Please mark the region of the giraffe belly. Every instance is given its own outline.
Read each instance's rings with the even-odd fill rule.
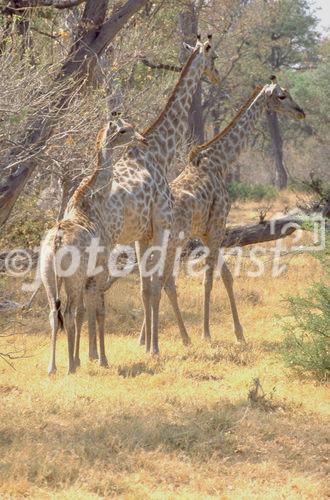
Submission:
[[[118,239],[118,243],[125,244],[138,240],[150,237],[152,232],[151,228],[152,226],[151,222],[152,218],[152,204],[150,199],[147,203],[146,199],[143,204],[135,196],[128,196],[125,201],[124,214],[124,222]]]

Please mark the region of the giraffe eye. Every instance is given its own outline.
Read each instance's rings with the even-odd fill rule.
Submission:
[[[120,132],[120,134],[124,134],[126,131],[126,129],[122,129],[118,132]]]
[[[281,100],[283,100],[287,97],[284,95],[280,95],[277,97]]]

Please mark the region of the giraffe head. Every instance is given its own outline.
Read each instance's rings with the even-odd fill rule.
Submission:
[[[113,112],[108,123],[105,128],[103,138],[101,139],[102,143],[102,147],[114,149],[118,147],[123,147],[129,145],[136,145],[144,147],[148,146],[147,145],[147,141],[142,135],[138,133],[132,125],[119,117],[115,122],[114,118],[117,117],[117,113]]]
[[[196,51],[200,52],[203,56],[204,64],[203,70],[203,74],[210,82],[214,84],[218,84],[220,80],[219,73],[215,66],[215,62],[217,55],[212,45],[212,35],[208,35],[207,41],[203,42],[201,40],[200,35],[197,35],[197,43],[194,47],[184,42],[184,47],[190,52],[192,53]]]
[[[271,80],[271,84],[266,85],[265,89],[266,103],[267,109],[270,111],[274,111],[288,115],[292,117],[297,120],[305,119],[305,113],[303,109],[295,102],[288,91],[280,86],[277,82],[276,78],[273,74],[270,78]]]

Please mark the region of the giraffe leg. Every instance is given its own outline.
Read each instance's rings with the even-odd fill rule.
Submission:
[[[238,342],[245,343],[245,340],[241,323],[240,323],[237,309],[233,287],[233,278],[231,272],[224,261],[221,270],[221,276],[225,286],[230,302],[233,320],[234,320],[234,329],[236,337]]]
[[[150,352],[151,346],[151,282],[150,278],[142,278],[142,297],[144,308],[145,322],[144,320],[145,338],[145,348],[146,352]]]
[[[159,277],[156,272],[152,278],[151,285],[151,301],[150,299],[152,315],[151,335],[151,339],[150,354],[158,354],[159,352],[158,338],[159,318],[159,307],[161,295],[161,282]]]
[[[55,280],[58,278],[55,276],[53,280],[50,280],[44,283],[46,290],[49,306],[50,308],[49,319],[51,327],[51,352],[50,359],[48,367],[48,375],[52,375],[56,373],[57,369],[56,364],[56,350],[57,332],[61,326],[60,321],[62,318],[61,312],[57,308],[61,306],[56,306],[56,300],[60,291],[61,285],[61,281],[59,278],[56,291],[56,287]],[[50,266],[53,273],[53,261]]]
[[[94,290],[90,287],[86,287],[85,294],[85,298],[86,308],[88,319],[88,326],[89,348],[89,360],[93,361],[93,360],[99,360],[97,348],[96,327],[96,307],[97,309],[96,302],[97,298]]]
[[[181,338],[184,345],[190,345],[191,341],[184,324],[181,313],[178,303],[176,288],[175,281],[174,277],[171,274],[165,284],[164,289],[168,297],[176,317],[176,318],[180,331]]]
[[[176,246],[173,240],[171,240],[168,246],[165,264],[164,274],[161,280],[161,284],[164,288],[176,317],[178,325],[180,330],[180,335],[185,346],[191,343],[191,342],[184,324],[181,313],[178,303],[176,290],[175,281],[173,274],[175,255]],[[139,344],[144,346],[145,342],[145,318],[141,328],[139,339]],[[164,275],[168,277],[164,279]]]
[[[144,317],[143,321],[139,337],[139,344],[140,346],[144,346],[145,344],[145,319]]]
[[[153,355],[159,354],[159,342],[158,338],[159,322],[159,310],[161,295],[161,291],[163,286],[169,277],[170,261],[168,251],[168,246],[167,244],[165,261],[163,264],[162,276],[159,275],[159,271],[158,264],[162,265],[158,259],[164,256],[159,257],[157,250],[153,252],[150,258],[150,267],[153,271],[151,278],[151,295],[150,299],[151,309],[151,338],[150,353]],[[162,248],[164,231],[160,231],[154,236],[154,247]]]
[[[99,340],[100,356],[99,360],[100,366],[107,368],[109,366],[107,358],[105,352],[104,333],[105,315],[104,292],[100,292],[99,300],[97,305],[96,314],[96,319],[98,324],[99,336]]]
[[[55,307],[55,310],[50,311],[49,318],[50,322],[52,331],[51,338],[51,356],[48,368],[48,374],[51,375],[55,374],[57,370],[56,363],[56,346],[57,334],[59,327],[58,316],[58,312]]]
[[[145,276],[141,265],[141,261],[143,256],[145,252],[148,247],[148,243],[145,241],[136,243],[136,251],[140,274],[141,289],[141,293],[144,310],[144,318],[145,340],[145,348],[146,352],[150,352],[151,338],[151,306],[150,302],[151,290],[151,282],[150,277]]]
[[[152,312],[152,330],[151,353],[154,354],[159,354],[159,348],[158,336],[159,328],[159,310],[162,288],[168,284],[167,287],[168,296],[175,313],[180,329],[180,333],[184,343],[189,343],[190,340],[184,325],[178,303],[177,298],[175,285],[173,277],[173,269],[176,245],[174,240],[170,238],[167,243],[165,259],[162,275],[159,275],[158,270],[152,274],[151,304]],[[155,245],[161,248],[163,244],[164,233],[160,232],[155,239]],[[151,269],[157,269],[157,252],[153,252],[151,259]]]
[[[205,272],[204,279],[204,302],[203,306],[204,312],[204,326],[202,338],[205,340],[210,340],[211,338],[209,326],[210,318],[210,301],[211,293],[213,285],[213,281],[214,267],[208,259],[207,260],[208,267]]]
[[[75,365],[76,367],[80,367],[80,342],[81,330],[83,322],[84,316],[84,309],[83,298],[81,295],[81,299],[79,305],[79,306],[76,312],[76,327],[75,346],[74,359]]]
[[[69,360],[68,373],[74,373],[75,371],[74,353],[75,343],[76,323],[75,318],[77,309],[79,305],[79,297],[71,297],[69,296],[67,301],[66,308],[64,314],[64,323],[67,334],[68,346],[68,354]]]

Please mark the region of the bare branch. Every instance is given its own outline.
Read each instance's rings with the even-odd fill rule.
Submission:
[[[86,0],[25,0],[17,1],[14,2],[0,1],[0,7],[4,7],[6,9],[5,13],[13,13],[16,11],[24,10],[28,8],[45,7],[53,7],[60,10],[63,9],[69,9],[77,6],[81,4],[86,2]]]
[[[145,64],[144,65],[153,69],[158,69],[176,72],[181,72],[182,68],[181,66],[172,65],[159,63],[153,63],[141,56],[139,59],[141,63]]]

